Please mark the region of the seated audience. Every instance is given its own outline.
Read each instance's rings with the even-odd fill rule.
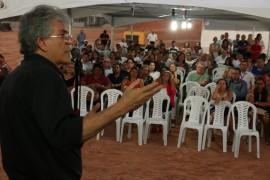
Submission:
[[[75,67],[73,62],[70,63],[65,65],[64,66],[64,70],[63,77],[66,85],[68,89],[69,94],[71,90],[74,86],[75,80],[75,69],[74,69]]]
[[[143,65],[141,71],[141,77],[144,82],[144,84],[145,86],[154,82],[154,81],[153,77],[149,75],[149,66],[147,65]]]
[[[240,78],[241,70],[238,68],[233,68],[232,73],[232,78],[228,80],[230,81],[228,82],[230,90],[231,90],[235,93],[236,97],[236,102],[239,101],[246,101],[246,97],[248,92],[247,85],[247,83],[243,80]]]
[[[254,90],[249,93],[248,97],[248,101],[255,105],[257,108],[257,120],[256,124],[259,124],[259,120],[262,120],[262,122],[264,125],[264,133],[265,143],[266,141],[267,145],[270,145],[269,137],[270,123],[269,117],[270,103],[270,94],[267,90],[266,87],[266,83],[264,79],[260,78],[258,78],[255,83],[255,87]]]
[[[95,64],[93,68],[93,73],[91,74],[86,74],[82,79],[82,85],[85,85],[90,87],[91,88],[96,89],[99,93],[103,92],[103,91],[111,88],[111,83],[109,79],[104,75],[104,71],[103,67],[99,64]]]
[[[126,88],[127,87],[133,82],[137,80],[138,79],[140,79],[140,70],[138,68],[134,67],[130,70],[128,78],[123,81],[121,87],[121,91],[124,92]],[[144,83],[142,79],[139,84],[138,84],[133,88],[140,88],[144,87]]]
[[[247,71],[248,65],[247,61],[242,61],[240,65],[241,74],[240,77],[243,81],[244,80],[247,84],[247,88],[248,90],[252,90],[254,87],[255,78],[253,74],[252,73]]]
[[[172,127],[175,127],[175,110],[174,105],[175,107],[175,101],[176,97],[175,96],[177,91],[176,90],[175,81],[170,71],[163,71],[161,80],[161,84],[166,91],[168,95],[170,98],[170,105],[169,110],[171,110]],[[165,102],[162,108],[163,110],[163,111],[164,113],[166,109]]]
[[[124,81],[125,77],[121,70],[121,64],[119,63],[115,63],[113,66],[113,73],[109,74],[108,77],[111,83],[111,87],[114,89],[116,89],[121,90],[121,86],[123,81]]]
[[[198,63],[196,67],[196,72],[189,74],[187,78],[187,81],[192,81],[197,82],[202,86],[206,86],[204,85],[208,84],[209,80],[209,76],[208,75],[205,71],[205,64],[202,62],[198,62]]]
[[[180,76],[177,71],[176,67],[177,66],[173,63],[169,65],[169,69],[172,75],[172,77],[174,81],[174,83],[176,87],[177,90],[178,88],[180,84],[180,83],[184,83],[182,82],[181,81]]]
[[[157,72],[155,68],[156,68],[155,62],[151,61],[153,62],[150,62],[149,67],[149,75],[153,77],[152,78],[154,79],[154,81],[160,77],[160,73],[158,70]]]
[[[112,68],[111,67],[110,58],[106,57],[105,57],[102,62],[105,75],[106,76],[107,76],[113,72]]]
[[[222,101],[227,101],[232,102],[233,98],[233,93],[229,88],[226,80],[224,79],[219,79],[217,82],[217,86],[215,90],[214,91],[211,95],[211,99],[216,103],[214,104],[219,104],[221,100]],[[233,131],[232,124],[231,124],[229,126],[229,131],[230,133],[228,143],[230,145],[232,144],[233,136]],[[226,117],[229,111],[229,108],[226,108],[225,111],[225,115]],[[214,117],[214,109],[211,109],[211,116]],[[224,117],[226,121],[226,119],[228,118]],[[230,122],[231,123],[231,120]]]
[[[265,64],[265,54],[262,54],[257,58],[256,63],[257,66],[255,66],[253,67],[251,72],[254,74],[255,78],[256,79],[260,77],[264,79],[265,79],[265,71],[266,73]]]
[[[221,55],[216,57],[215,60],[216,64],[220,65],[218,64],[224,64],[227,57],[229,57],[228,51],[227,50],[223,50]]]

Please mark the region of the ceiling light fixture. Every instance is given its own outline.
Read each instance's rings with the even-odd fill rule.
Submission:
[[[172,16],[171,29],[172,31],[176,31],[178,27],[178,24],[175,17],[175,9],[172,9]]]
[[[183,15],[183,23],[182,21],[181,28],[184,29],[191,29],[192,27],[191,19],[187,20],[186,21],[187,11],[186,9]]]
[[[192,28],[192,24],[190,18],[187,24],[187,28],[190,29]]]

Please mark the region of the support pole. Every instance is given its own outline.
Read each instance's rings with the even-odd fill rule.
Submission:
[[[114,43],[114,18],[112,15],[111,22],[111,36],[110,47],[111,51],[114,51],[114,46],[115,48]]]

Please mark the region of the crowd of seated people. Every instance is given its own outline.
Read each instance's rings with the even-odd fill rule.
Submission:
[[[217,103],[222,100],[227,100],[232,102],[232,92],[236,97],[236,101],[249,101],[265,111],[265,115],[259,114],[257,119],[262,119],[262,123],[264,123],[265,141],[270,144],[269,138],[270,134],[270,122],[269,117],[270,105],[269,101],[270,81],[268,76],[270,73],[270,59],[267,63],[267,56],[261,52],[266,49],[260,33],[253,39],[252,35],[248,35],[248,39],[244,34],[237,34],[234,40],[230,39],[227,32],[222,35],[220,39],[213,37],[213,41],[209,46],[208,52],[203,52],[200,41],[193,44],[190,42],[186,42],[181,45],[173,40],[167,48],[161,39],[158,45],[152,42],[144,49],[133,41],[128,43],[123,39],[118,43],[114,49],[110,49],[110,41],[106,31],[91,45],[87,39],[79,43],[74,39],[72,46],[73,50],[78,48],[79,54],[73,58],[71,63],[63,66],[63,78],[69,91],[75,86],[75,81],[76,61],[80,61],[81,70],[79,74],[82,85],[88,86],[95,90],[95,102],[99,102],[99,96],[103,91],[111,88],[123,91],[134,81],[140,77],[141,81],[135,88],[140,88],[153,82],[158,82],[163,86],[171,100],[170,108],[172,112],[171,116],[172,120],[176,119],[175,108],[180,85],[186,81],[195,81],[204,86],[213,81],[213,70],[220,67],[224,68],[223,78],[215,79],[217,86],[216,90],[212,93],[211,98]],[[0,84],[5,77],[11,70],[4,57],[0,53]],[[184,78],[182,83],[178,69],[180,67],[185,69]],[[230,135],[228,144],[231,144],[233,131],[230,122]],[[175,120],[171,122],[173,128]]]
[[[142,79],[141,83],[136,86],[136,89],[155,81],[164,85],[163,77],[163,72],[167,72],[172,78],[175,89],[179,92],[179,86],[186,81],[195,81],[204,86],[211,82],[222,82],[218,79],[224,78],[227,84],[226,85],[236,96],[236,101],[246,100],[247,94],[254,91],[255,84],[255,80],[259,78],[266,79],[265,75],[270,69],[270,65],[266,63],[266,55],[261,53],[265,47],[260,33],[254,39],[250,34],[246,41],[246,35],[237,34],[235,40],[229,39],[229,33],[225,32],[220,39],[213,37],[213,43],[209,44],[209,52],[203,52],[200,41],[193,45],[189,42],[185,42],[182,47],[173,40],[168,48],[161,39],[157,46],[152,40],[144,49],[133,41],[126,43],[123,38],[112,51],[110,48],[110,40],[107,38],[107,43],[103,40],[101,44],[101,39],[97,39],[93,46],[84,41],[84,48],[80,47],[82,68],[84,72],[82,79],[82,84],[87,85],[96,89],[98,93],[110,88],[113,88],[124,91],[125,87],[138,78]],[[217,68],[223,68],[222,72],[222,76],[217,79],[213,79],[213,71]],[[183,83],[181,80],[178,68],[183,68],[184,76]],[[177,98],[178,93],[175,93],[171,99],[173,103]],[[174,119],[175,115],[171,117]]]

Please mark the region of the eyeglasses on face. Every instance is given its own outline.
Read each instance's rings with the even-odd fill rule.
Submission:
[[[63,34],[59,35],[52,35],[47,38],[61,38],[65,41],[63,42],[72,42],[73,40],[72,35],[66,34]]]

